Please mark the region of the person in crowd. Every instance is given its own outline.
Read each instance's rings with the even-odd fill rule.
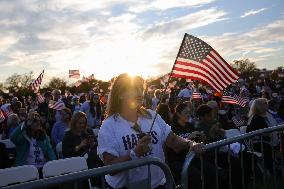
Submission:
[[[61,98],[61,90],[57,89],[54,89],[52,92],[53,98],[54,96],[54,101],[56,102],[60,100]]]
[[[55,160],[56,156],[52,148],[49,138],[46,134],[41,125],[41,122],[39,114],[35,112],[28,113],[27,121],[22,125],[17,127],[14,131],[10,137],[11,141],[15,144],[16,148],[16,155],[15,166],[28,165],[33,165],[40,169],[41,169],[46,162],[51,160]]]
[[[44,102],[39,104],[37,109],[38,113],[46,118],[46,122],[51,126],[55,123],[54,112],[51,108],[50,110],[48,106],[51,101],[53,101],[53,97],[51,92],[50,91],[46,91],[48,92],[45,92],[44,97],[45,98]]]
[[[155,116],[155,112],[151,110],[147,110],[142,107],[143,99],[143,88],[144,82],[142,78],[137,76],[132,77],[127,74],[121,74],[114,81],[110,94],[109,102],[107,106],[107,116],[100,129],[98,137],[98,154],[105,164],[106,165],[129,161],[136,159],[140,159],[144,157],[156,157],[164,161],[165,159],[163,148],[164,144],[177,152],[187,149],[195,150],[199,154],[202,150],[202,145],[178,136],[172,132],[170,126],[166,124],[158,114],[152,128],[150,131],[151,124]],[[126,178],[129,177],[129,183],[134,183],[142,179],[146,179],[148,170],[147,167],[139,167],[128,171],[105,176],[107,182],[110,188],[120,188],[127,187]],[[164,188],[165,181],[164,176],[160,169],[152,165],[149,172],[156,177],[151,176],[151,188]]]
[[[152,105],[151,100],[151,96],[149,90],[149,86],[146,86],[143,95],[144,93],[144,98],[143,96],[144,102],[143,103],[145,107],[150,108],[151,108],[151,103]]]
[[[63,102],[65,101],[60,98],[62,98],[61,95],[61,90],[57,89],[54,89],[52,92],[53,97],[55,102],[61,101]],[[61,120],[61,116],[59,110],[55,110],[55,121],[57,122]]]
[[[172,118],[172,114],[170,110],[169,105],[165,103],[160,103],[158,106],[156,112],[157,110],[157,112],[166,123],[170,125]]]
[[[198,122],[196,127],[198,131],[204,132],[204,133],[206,136],[206,143],[209,143],[215,141],[224,139],[225,135],[225,131],[221,128],[219,122],[216,122],[215,118],[215,113],[211,107],[207,105],[204,104],[199,106],[196,112],[198,119],[199,117],[199,122]]]
[[[243,79],[239,79],[238,83],[239,82],[240,89],[238,90],[240,91],[239,94],[241,97],[248,97],[249,95],[249,91],[246,86],[245,80]]]
[[[7,121],[7,138],[9,138],[13,132],[19,125],[20,120],[17,114],[12,113],[12,114],[9,115]]]
[[[270,100],[271,96],[270,98],[270,93],[266,90],[262,90],[262,93],[261,98],[266,98],[264,99]]]
[[[201,142],[205,141],[205,135],[201,132],[195,130],[193,123],[189,123],[189,119],[193,113],[192,104],[189,102],[184,102],[177,105],[175,111],[171,125],[172,131],[177,135],[184,138],[193,140],[197,142]],[[166,152],[167,162],[172,171],[176,181],[179,182],[180,174],[181,173],[185,158],[188,151],[184,150],[178,153],[173,150],[169,148],[166,148]],[[189,182],[190,188],[201,188],[201,184],[200,179],[201,174],[200,163],[199,158],[195,158],[193,161],[189,170]],[[215,180],[211,178],[215,178],[215,172],[214,165],[205,160],[204,160],[203,164],[204,164],[206,171],[205,176],[206,184],[205,188],[212,188],[212,186],[215,186]]]
[[[52,129],[51,136],[52,141],[55,146],[59,143],[62,142],[64,135],[67,129],[69,129],[69,125],[72,117],[72,113],[70,109],[69,108],[65,108],[61,110],[60,111],[61,121],[55,123]]]
[[[152,103],[151,108],[152,110],[156,111],[158,105],[160,100],[161,92],[159,89],[156,89],[154,92],[154,96],[151,101],[151,105]]]
[[[259,129],[268,128],[268,123],[266,117],[268,109],[268,103],[266,98],[259,98],[254,100],[250,109],[248,116],[249,117],[247,131],[248,132],[254,131]]]
[[[78,96],[80,97],[79,100],[80,104],[82,104],[86,101],[86,97],[85,93],[82,93]]]
[[[191,83],[187,83],[185,87],[183,87],[185,88],[181,90],[178,95],[179,98],[186,101],[189,101],[192,95],[193,91],[191,84],[192,85]]]
[[[268,102],[268,106],[269,108],[267,113],[268,121],[270,126],[276,126],[284,123],[284,121],[280,116],[277,111],[278,111],[279,107],[279,102],[278,102],[275,100],[269,100]]]
[[[91,91],[89,94],[89,100],[83,103],[80,110],[81,111],[85,113],[87,117],[87,122],[89,127],[91,128],[95,128],[99,126],[100,126],[101,122],[102,114],[102,108],[101,104],[99,100],[99,96],[98,94]]]
[[[19,101],[14,101],[16,102],[11,101],[14,103],[11,104],[11,108],[14,113],[17,114],[19,113],[19,109],[22,108],[22,103]]]
[[[80,104],[79,99],[80,97],[76,95],[75,94],[72,98],[72,110],[73,114],[74,114],[79,111],[80,111],[81,107],[81,102]]]
[[[268,102],[266,98],[259,98],[254,100],[251,107],[249,111],[248,118],[249,116],[248,125],[246,131],[247,133],[253,131],[261,129],[268,128],[269,127],[269,123],[267,117],[268,106]],[[272,154],[271,156],[272,152],[271,140],[273,141],[270,136],[264,136],[263,139],[267,142],[263,142],[263,152],[265,164],[265,168],[267,168],[272,174],[273,161]],[[255,139],[255,141],[253,147],[256,151],[262,152],[261,141],[258,140],[260,139]]]
[[[27,117],[27,109],[25,108],[20,108],[19,110],[18,117],[19,115],[20,124],[26,121]]]
[[[9,103],[7,103],[1,106],[1,110],[4,112],[5,116],[7,116],[11,113],[13,113],[13,111],[11,107],[11,104]]]
[[[97,141],[92,130],[87,126],[87,118],[85,113],[80,111],[79,111],[72,116],[70,127],[70,130],[66,132],[63,138],[62,145],[62,153],[64,158],[80,156],[84,156],[84,155],[88,154],[87,162],[89,168],[94,168],[99,167],[103,165],[101,160],[98,158],[97,153]]]
[[[212,109],[212,113],[213,115],[212,116],[214,117],[215,121],[218,121],[219,113],[218,114],[219,110],[219,107],[217,102],[212,100],[212,101],[207,102],[207,105]]]

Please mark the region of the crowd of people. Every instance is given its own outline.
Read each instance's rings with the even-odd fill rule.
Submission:
[[[35,99],[19,96],[4,99],[0,98],[0,110],[3,117],[0,124],[0,140],[10,139],[15,145],[14,156],[8,153],[14,153],[5,148],[4,144],[0,142],[0,168],[7,168],[12,166],[33,165],[37,167],[40,172],[46,162],[60,158],[66,158],[80,156],[86,157],[89,169],[146,157],[157,157],[169,165],[176,182],[180,182],[181,172],[185,157],[190,149],[204,157],[205,179],[205,188],[212,188],[216,187],[214,153],[210,152],[203,152],[203,145],[226,138],[226,130],[233,129],[238,129],[242,126],[247,126],[246,132],[276,126],[284,123],[284,88],[283,81],[261,80],[249,84],[243,79],[228,88],[226,92],[231,95],[237,94],[250,100],[244,108],[237,105],[221,103],[222,94],[211,91],[208,87],[190,82],[183,86],[173,86],[168,94],[163,94],[163,89],[148,90],[144,88],[144,80],[140,77],[121,74],[115,80],[107,97],[107,103],[102,102],[100,94],[91,91],[87,93],[62,95],[59,89],[43,93],[44,101],[40,103]],[[109,188],[125,188],[128,179],[133,183],[147,177],[148,171],[147,167],[140,168],[105,176]],[[281,148],[279,141],[284,140],[283,135],[265,136],[264,154],[265,168],[273,175],[271,150]],[[190,187],[201,188],[201,168],[200,161],[196,157],[189,168],[189,181]],[[228,173],[227,150],[218,152],[220,183],[225,183],[219,186],[227,189]],[[234,151],[235,155],[231,156],[232,168],[232,178],[233,188],[240,188],[242,173],[240,162],[239,153]],[[152,176],[151,181],[152,188],[164,188],[165,180],[163,172],[157,166],[151,166],[150,171]],[[250,180],[252,154],[247,152],[247,146],[245,146],[244,157],[245,179],[246,185]],[[65,105],[59,109],[50,108],[50,103],[61,102]],[[57,144],[62,144],[62,157],[58,157],[56,150]],[[261,147],[260,143],[255,142],[253,147],[256,151],[261,152]],[[199,92],[202,98],[192,98],[193,92]],[[98,136],[92,129],[99,129]],[[101,183],[93,181],[98,185]]]

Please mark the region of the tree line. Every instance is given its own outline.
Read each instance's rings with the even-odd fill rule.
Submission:
[[[113,79],[109,81],[104,81],[93,78],[86,81],[82,81],[80,85],[76,86],[73,84],[67,84],[67,80],[57,77],[52,77],[48,83],[44,85],[40,88],[40,92],[50,91],[54,89],[60,89],[63,93],[68,91],[72,93],[89,92],[87,91],[93,90],[97,92],[103,94],[107,92],[110,86]],[[255,62],[253,62],[248,59],[242,59],[240,60],[235,60],[231,65],[240,75],[240,77],[245,79],[250,82],[254,82],[261,78],[267,78],[275,80],[284,78],[284,67],[279,67],[275,70],[269,71],[265,69],[257,69]],[[34,76],[33,71],[28,73],[20,74],[15,73],[7,78],[5,82],[0,84],[0,92],[2,95],[6,92],[15,94],[19,95],[30,96],[28,95],[35,96],[34,92],[29,85],[32,83]],[[160,76],[160,77],[148,79],[148,85],[154,85],[161,88],[161,81],[164,76]],[[179,83],[181,84],[187,82],[184,80]],[[173,78],[171,81],[175,80]]]

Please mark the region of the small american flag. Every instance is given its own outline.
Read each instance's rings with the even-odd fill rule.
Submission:
[[[39,104],[44,102],[45,100],[45,98],[39,93],[37,93],[37,101]]]
[[[241,97],[235,94],[234,96],[230,96],[225,94],[224,96],[223,94],[221,101],[222,103],[233,104],[240,105],[241,107],[245,107],[248,103],[248,98],[244,97]]]
[[[191,35],[185,34],[184,38],[177,57],[175,64],[173,68],[172,76],[175,77],[196,80],[198,80],[211,86],[215,91],[219,92],[223,90],[231,84],[236,82],[239,76],[233,68],[209,45],[203,41],[198,38]]]
[[[240,118],[236,116],[232,117],[232,122],[238,127],[245,125],[245,121]]]
[[[34,91],[38,90],[42,82],[43,77],[44,73],[44,69],[41,74],[38,76],[36,80],[35,80],[31,83],[31,87]]]
[[[73,78],[78,79],[80,78],[80,71],[78,70],[69,70],[69,78]]]
[[[82,83],[82,82],[83,81],[79,80],[75,82],[74,85],[76,87],[80,86]]]
[[[192,99],[202,99],[202,97],[201,93],[197,92],[193,92],[192,97]]]
[[[5,116],[1,109],[0,110],[0,123],[4,122],[5,120]]]
[[[65,108],[65,104],[61,101],[60,100],[52,104],[50,104],[47,106],[51,109],[57,110],[61,110]]]

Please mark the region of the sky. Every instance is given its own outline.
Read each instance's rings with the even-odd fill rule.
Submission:
[[[108,80],[121,73],[127,73],[140,75],[144,77],[159,75],[170,72],[183,37],[184,33],[195,35],[208,43],[226,60],[230,63],[237,59],[248,58],[256,63],[257,67],[271,69],[284,65],[284,0],[167,0],[57,0],[0,0],[0,82],[4,82],[6,78],[15,73],[23,74],[33,71],[36,78],[44,68],[45,72],[44,81],[46,82],[53,77],[58,77],[68,80],[68,69],[79,69],[82,77],[94,74],[97,79]]]

